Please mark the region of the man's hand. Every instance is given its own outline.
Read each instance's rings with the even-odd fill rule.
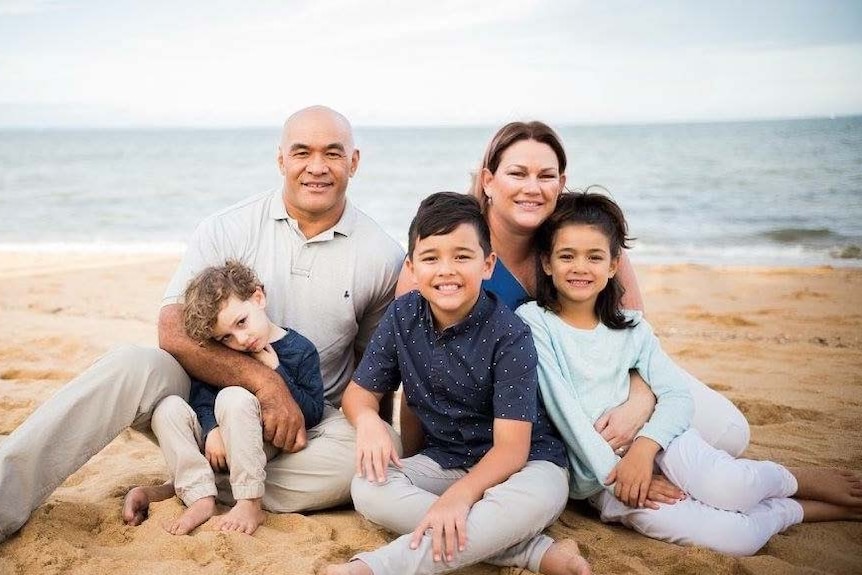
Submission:
[[[447,563],[453,561],[456,552],[463,551],[467,543],[466,520],[472,505],[472,501],[449,490],[442,495],[431,507],[413,532],[410,544],[411,549],[417,549],[426,530],[431,528],[433,561],[441,561],[444,552]]]
[[[649,419],[653,411],[656,401],[654,396],[644,381],[636,371],[630,372],[631,384],[629,397],[627,401],[618,406],[607,411],[595,422],[594,427],[609,444],[614,451],[621,454],[627,450],[642,427]]]
[[[398,467],[402,466],[386,424],[377,413],[368,411],[360,415],[356,421],[356,476],[364,476],[370,482],[376,481],[382,484],[386,479],[386,470],[390,462]]]
[[[279,359],[271,344],[267,344],[261,351],[251,354],[257,360],[274,370],[278,368],[279,364]]]
[[[256,396],[261,406],[261,417],[264,433],[264,439],[283,451],[294,453],[303,449],[307,444],[304,416],[283,382],[279,377],[277,382],[268,381],[256,391]]]
[[[219,428],[215,426],[208,434],[205,441],[205,456],[209,462],[213,470],[217,472],[224,472],[228,470],[225,446]]]
[[[652,479],[655,456],[660,447],[656,442],[644,437],[639,437],[619,463],[612,469],[605,483],[607,486],[615,483],[614,494],[621,502],[630,507],[644,507],[647,500]]]

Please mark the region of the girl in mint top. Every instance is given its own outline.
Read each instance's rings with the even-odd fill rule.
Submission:
[[[761,548],[774,534],[803,521],[845,520],[862,518],[861,478],[854,472],[825,469],[790,469],[773,462],[738,459],[707,444],[690,425],[693,409],[688,375],[663,352],[655,335],[640,313],[620,309],[622,291],[615,278],[622,249],[627,247],[627,225],[619,207],[608,196],[588,192],[562,194],[551,217],[539,229],[536,239],[539,258],[537,301],[520,306],[517,313],[531,327],[539,359],[539,385],[549,415],[566,443],[570,468],[570,497],[587,500],[600,511],[603,522],[619,522],[650,537],[680,544],[702,545],[732,555],[751,555]],[[629,392],[629,369],[638,369],[657,398],[655,410],[627,451],[614,451],[593,427],[601,414],[625,401]],[[681,501],[668,500],[654,474],[660,474],[687,493]]]

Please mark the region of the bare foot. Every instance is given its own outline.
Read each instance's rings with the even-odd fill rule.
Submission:
[[[124,499],[122,512],[122,516],[125,524],[135,526],[140,525],[148,516],[148,511],[150,503],[164,500],[174,496],[175,492],[173,484],[168,482],[158,486],[138,486],[134,487],[128,491]]]
[[[540,563],[540,572],[544,575],[591,575],[592,571],[586,559],[581,555],[577,544],[574,540],[568,539],[565,539],[555,542],[545,553]]]
[[[847,507],[821,501],[797,499],[803,509],[803,522],[809,522],[832,521],[862,521],[862,508],[856,507]]]
[[[165,530],[174,535],[186,535],[194,529],[204,523],[213,516],[216,508],[214,496],[208,496],[195,501],[182,515],[169,524],[164,525]]]
[[[265,514],[262,510],[261,498],[255,499],[242,499],[238,500],[235,506],[227,513],[217,518],[215,529],[223,531],[237,531],[251,535],[265,520]]]
[[[856,473],[852,471],[828,468],[787,468],[796,477],[798,484],[797,492],[792,496],[798,499],[820,501],[846,507],[862,507],[862,478]]]
[[[324,575],[373,575],[373,573],[367,564],[359,560],[354,560],[349,562],[337,565],[329,565],[324,572]]]

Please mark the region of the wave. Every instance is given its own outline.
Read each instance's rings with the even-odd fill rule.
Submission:
[[[778,243],[788,244],[803,243],[815,241],[834,240],[844,237],[827,228],[777,228],[763,233],[760,235]]]

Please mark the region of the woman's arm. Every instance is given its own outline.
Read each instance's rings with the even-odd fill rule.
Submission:
[[[637,370],[629,370],[630,386],[628,399],[623,403],[605,412],[595,423],[595,428],[614,450],[626,451],[633,441],[636,435],[650,418],[653,412],[656,402],[656,398],[651,389],[640,375]]]
[[[618,268],[616,276],[624,290],[624,293],[621,304],[624,309],[644,311],[644,302],[640,290],[636,274],[626,251],[624,249],[621,254]]]
[[[466,544],[466,519],[471,507],[482,498],[486,490],[505,481],[514,473],[522,469],[526,463],[530,450],[532,423],[528,421],[507,420],[495,418],[493,426],[493,444],[491,448],[467,474],[449,487],[432,506],[414,531],[411,542],[411,548],[416,549],[426,530],[430,528],[432,532],[432,545],[434,560],[438,562],[445,551],[446,561],[452,561],[456,551],[463,551]]]

